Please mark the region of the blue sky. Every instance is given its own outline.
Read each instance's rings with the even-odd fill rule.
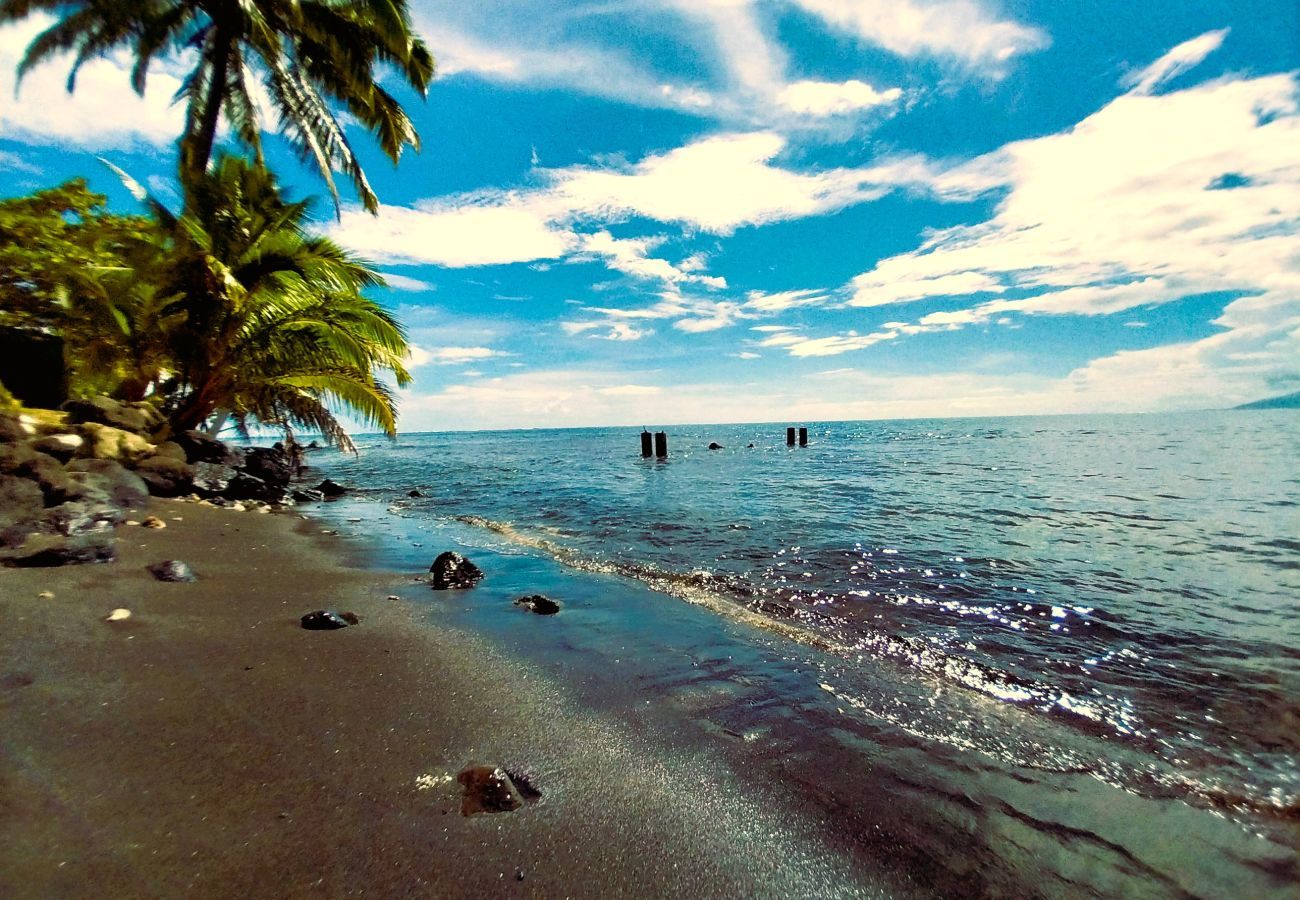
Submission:
[[[678,0],[479,3],[412,0],[418,25],[439,59],[440,75],[426,102],[408,98],[425,149],[394,168],[356,135],[384,209],[374,218],[348,204],[337,222],[322,203],[320,226],[387,272],[392,287],[381,295],[411,329],[415,386],[402,397],[404,430],[1198,409],[1300,390],[1300,5],[1288,0],[1065,2],[1058,0]],[[181,112],[169,104],[180,63],[157,67],[143,100],[131,94],[121,59],[85,68],[74,97],[63,92],[66,65],[37,70],[14,99],[12,66],[40,22],[0,30],[0,187],[9,195],[84,174],[122,210],[133,204],[95,157],[107,158],[169,197]],[[323,194],[322,185],[279,147],[269,159],[299,194]]]

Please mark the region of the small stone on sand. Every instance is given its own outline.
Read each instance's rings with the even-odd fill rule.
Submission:
[[[130,610],[123,608],[118,608],[113,610],[112,610],[105,620],[109,622],[123,621],[130,618],[132,614]]]
[[[141,521],[142,527],[154,529],[163,529],[167,527],[166,523],[157,517],[155,516],[150,516]]]
[[[54,593],[50,591],[42,591],[37,595],[38,599],[49,600],[54,598]]]

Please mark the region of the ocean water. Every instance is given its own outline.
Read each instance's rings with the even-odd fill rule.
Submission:
[[[317,514],[360,536],[373,564],[418,572],[442,549],[460,548],[490,573],[483,586],[458,598],[450,623],[476,630],[544,663],[593,704],[675,740],[725,741],[738,764],[787,803],[816,807],[849,853],[870,858],[920,892],[950,895],[1297,896],[1300,825],[1300,417],[1291,412],[1228,412],[1159,416],[1088,416],[809,424],[810,446],[787,448],[783,425],[668,426],[670,457],[642,460],[637,428],[402,435],[397,443],[367,437],[355,458],[323,450],[308,457],[314,472],[359,488],[346,501],[321,505]],[[566,608],[546,629],[508,604],[509,595],[539,591],[555,596]]]

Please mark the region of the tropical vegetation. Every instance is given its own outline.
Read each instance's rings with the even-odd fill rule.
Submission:
[[[185,125],[178,141],[178,210],[170,207],[118,172],[145,206],[145,215],[116,214],[82,179],[0,202],[0,328],[58,336],[62,341],[73,395],[107,394],[123,400],[149,400],[165,414],[172,431],[232,423],[243,432],[254,425],[313,431],[344,447],[352,447],[337,411],[395,435],[397,417],[394,390],[409,383],[406,336],[399,322],[366,292],[384,286],[376,270],[311,229],[312,202],[290,199],[266,164],[262,143],[268,109],[279,131],[324,180],[338,212],[341,198],[332,173],[345,173],[363,207],[375,213],[380,206],[339,120],[343,115],[372,134],[392,161],[420,142],[404,109],[379,82],[380,69],[392,69],[422,96],[434,72],[433,57],[413,30],[404,0],[0,0],[0,26],[39,11],[57,17],[29,46],[18,75],[55,56],[72,53],[69,91],[85,61],[126,50],[133,56],[132,85],[143,94],[151,64],[166,57],[189,68],[176,101],[185,104]],[[223,134],[240,148],[239,154],[217,148]]]

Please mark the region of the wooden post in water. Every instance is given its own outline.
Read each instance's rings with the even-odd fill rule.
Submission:
[[[786,429],[786,440],[788,446],[794,446],[795,442],[795,434],[796,430],[793,426]]]
[[[658,458],[666,458],[668,455],[668,444],[666,432],[661,431],[655,433],[654,437],[655,447],[655,453]]]
[[[805,427],[799,427],[799,445],[802,447],[806,447],[808,443],[808,429]]]
[[[648,458],[653,455],[652,442],[653,439],[651,433],[644,429],[640,436],[641,440],[641,454],[643,458]]]

